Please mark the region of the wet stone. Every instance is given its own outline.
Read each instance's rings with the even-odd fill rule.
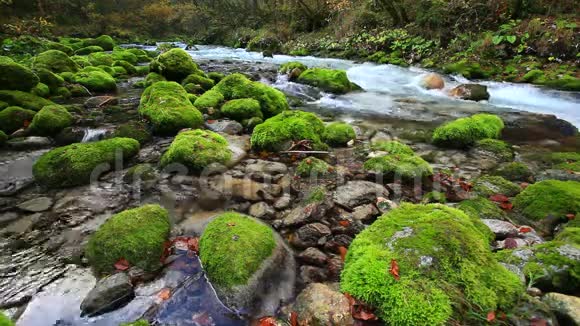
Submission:
[[[365,204],[367,205],[362,205],[357,207],[353,210],[352,215],[355,220],[366,221],[370,220],[371,219],[379,214],[378,210],[374,204]]]
[[[269,220],[275,218],[275,211],[271,206],[264,202],[260,202],[253,204],[249,209],[249,214],[254,217],[265,220]]]
[[[282,210],[287,208],[290,206],[292,198],[291,198],[290,194],[284,194],[274,202],[274,205],[273,205],[275,209]]]
[[[32,199],[22,203],[17,206],[19,209],[30,212],[42,212],[47,210],[51,208],[53,204],[54,203],[52,199],[48,197],[37,197],[39,198]]]
[[[134,296],[134,290],[129,278],[126,273],[117,273],[98,281],[96,285],[88,294],[81,304],[81,308],[83,315],[87,315],[92,316],[104,313],[115,309],[131,300]]]
[[[297,315],[299,325],[322,325],[349,326],[355,324],[350,311],[350,305],[348,300],[343,294],[338,291],[338,284],[331,287],[325,284],[317,283],[312,283],[303,290],[298,296],[293,309]]]
[[[218,121],[206,122],[205,126],[210,130],[215,132],[228,134],[233,135],[239,134],[243,131],[243,126],[239,122],[235,121],[227,120],[216,120]]]
[[[302,252],[297,256],[299,260],[308,264],[314,265],[317,266],[322,266],[326,265],[328,258],[328,256],[324,253],[318,249],[314,247],[309,247]]]
[[[512,224],[508,222],[494,219],[482,219],[481,221],[496,235],[496,239],[500,240],[515,236],[518,234],[518,229]]]
[[[303,282],[306,284],[326,281],[328,278],[328,274],[326,270],[322,268],[308,265],[304,265],[300,267],[300,276]]]
[[[348,181],[345,185],[338,187],[333,197],[336,204],[351,210],[358,206],[365,204],[372,203],[376,201],[378,197],[389,197],[389,191],[381,185],[372,182],[364,181]]]
[[[320,223],[311,223],[303,226],[297,230],[291,240],[291,244],[296,247],[303,248],[315,246],[318,242],[321,237],[327,236],[331,234],[331,230],[325,225]]]
[[[52,142],[50,138],[44,137],[31,136],[29,137],[19,138],[15,138],[10,140],[6,143],[9,148],[16,150],[27,150],[45,148],[51,146]]]

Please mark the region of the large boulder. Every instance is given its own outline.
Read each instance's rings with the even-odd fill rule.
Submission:
[[[498,139],[504,127],[503,121],[499,116],[488,114],[477,114],[470,117],[461,118],[445,124],[439,127],[434,132],[432,142],[439,146],[454,147],[461,148],[470,146],[474,144],[479,140],[486,139]]]
[[[512,182],[509,181],[500,176],[494,176],[484,175],[479,177],[472,182],[473,188],[474,193],[484,197],[489,197],[496,194],[499,194],[511,197],[515,196],[521,192],[521,187]]]
[[[263,118],[263,113],[262,115],[260,104],[257,100],[253,99],[237,99],[226,102],[222,107],[221,111],[224,116],[233,119],[237,121],[241,121],[255,117]],[[195,102],[199,101],[199,99]]]
[[[232,154],[228,147],[228,142],[220,135],[211,131],[197,130],[192,130],[179,133],[161,159],[160,163],[163,167],[172,164],[182,164],[192,171],[199,172],[213,163],[224,164],[228,163],[232,159]]]
[[[42,155],[35,163],[33,167],[33,173],[36,180],[39,184],[51,187],[67,187],[91,183],[93,177],[99,177],[94,175],[95,170],[98,166],[101,172],[110,168],[112,164],[119,158],[127,159],[137,154],[140,148],[139,142],[133,139],[125,138],[115,138],[111,139],[89,143],[78,143],[56,148]]]
[[[55,136],[62,130],[72,125],[73,121],[73,117],[63,106],[57,105],[50,105],[52,106],[47,106],[40,110],[34,117],[29,127],[32,134],[40,136]]]
[[[205,75],[204,74],[192,58],[184,49],[174,48],[158,56],[150,65],[152,72],[156,72],[164,76],[167,80],[180,82],[191,74]]]
[[[200,96],[194,101],[194,105],[205,113],[210,113],[220,108],[221,105],[224,101],[224,96],[219,92],[213,89],[208,91],[207,91]]]
[[[515,198],[514,203],[514,207],[528,218],[532,220],[539,221],[550,217],[562,220],[566,220],[566,215],[570,214],[575,215],[580,213],[580,182],[572,181],[547,180],[539,182],[528,187]]]
[[[117,90],[116,80],[112,76],[107,73],[103,71],[83,71],[74,75],[73,80],[77,83],[85,87],[90,91],[97,92],[111,92]]]
[[[38,69],[42,68],[47,69],[55,73],[70,72],[74,72],[78,71],[79,67],[66,53],[56,50],[49,50],[39,54],[34,58],[33,65],[33,69]]]
[[[476,84],[463,84],[454,88],[450,91],[450,95],[456,97],[463,99],[463,100],[480,101],[488,100],[490,96],[487,90],[487,86]]]
[[[305,70],[298,78],[297,82],[320,88],[324,91],[337,94],[344,94],[356,89],[357,89],[350,81],[347,76],[346,71],[342,70],[337,70],[322,68],[313,68]]]
[[[39,78],[41,83],[47,85],[49,89],[52,94],[56,94],[59,88],[64,86],[64,78],[44,68],[40,68],[35,70],[35,71]]]
[[[400,208],[393,210],[381,217],[369,227],[357,235],[349,248],[341,278],[341,290],[375,308],[375,312],[385,323],[393,325],[442,325],[454,320],[461,320],[466,324],[478,323],[472,316],[475,309],[480,316],[499,309],[509,309],[525,289],[517,275],[509,271],[494,259],[485,236],[479,229],[485,225],[470,218],[459,210],[438,204],[422,205],[403,204]],[[465,305],[471,308],[467,311],[463,309]]]
[[[297,313],[298,325],[321,326],[331,325],[338,326],[350,326],[355,324],[351,313],[349,301],[346,296],[326,284],[316,283],[311,283],[300,293],[296,299],[293,310]]]
[[[39,78],[28,68],[15,62],[8,57],[0,56],[0,89],[9,90],[30,91],[39,82]]]
[[[33,94],[20,91],[10,90],[0,90],[0,101],[5,102],[10,106],[17,106],[26,109],[35,111],[39,111],[44,107],[50,105],[55,105],[52,101],[48,100]]]
[[[98,274],[112,273],[115,269],[114,265],[123,258],[132,266],[136,266],[147,272],[153,272],[162,267],[162,259],[165,242],[169,239],[170,226],[169,215],[167,211],[158,205],[146,205],[137,208],[124,211],[109,218],[89,240],[86,249],[86,254],[90,264]]]
[[[200,258],[210,281],[225,304],[237,310],[243,309],[255,315],[274,315],[281,301],[291,298],[295,279],[294,274],[295,264],[292,252],[286,247],[283,240],[268,226],[253,218],[236,213],[225,213],[212,220],[205,229],[199,243]]]
[[[36,112],[31,110],[24,109],[19,107],[13,106],[0,111],[0,130],[1,130],[8,134],[11,134],[18,130],[27,126],[32,120]]]
[[[407,181],[412,180],[426,178],[433,175],[433,169],[424,159],[416,155],[397,154],[399,155],[389,154],[371,158],[364,163],[364,169],[370,172],[384,176],[388,179],[403,180]]]
[[[162,81],[155,83],[144,91],[141,97],[139,109],[139,113],[147,119],[152,124],[154,133],[163,135],[176,134],[180,129],[191,128],[199,128],[203,123],[203,116],[189,101],[187,93],[179,83]]]

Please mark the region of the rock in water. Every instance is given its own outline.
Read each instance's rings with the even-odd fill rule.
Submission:
[[[312,283],[301,292],[297,298],[294,309],[298,316],[298,325],[329,325],[342,326],[353,325],[354,321],[350,312],[350,307],[348,299],[341,293],[327,285],[319,283]]]
[[[487,90],[487,86],[476,84],[463,84],[456,87],[450,91],[450,95],[456,97],[460,98],[464,100],[479,101],[488,100],[490,96]]]
[[[125,273],[117,273],[100,280],[83,301],[81,304],[81,310],[84,316],[85,315],[93,316],[114,310],[131,300],[134,296],[134,290],[129,278]]]
[[[423,78],[421,82],[421,86],[428,90],[435,89],[442,89],[445,87],[445,83],[443,79],[440,75],[433,73],[427,75]]]

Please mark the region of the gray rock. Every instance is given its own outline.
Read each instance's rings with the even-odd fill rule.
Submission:
[[[263,160],[253,160],[245,166],[245,172],[248,174],[255,174],[253,173],[273,175],[282,174],[286,173],[288,169],[286,165],[282,163]]]
[[[231,120],[219,120],[215,121],[212,121],[212,123],[206,122],[205,125],[209,130],[216,132],[228,134],[233,135],[239,134],[243,131],[243,126],[239,122]]]
[[[548,305],[554,312],[562,325],[580,325],[580,298],[574,296],[570,296],[558,293],[553,292],[551,293],[547,293],[541,300]]]
[[[16,150],[21,150],[38,149],[48,147],[52,145],[51,139],[46,137],[31,136],[29,137],[19,138],[15,138],[11,139],[6,142],[7,147]]]
[[[379,214],[379,211],[374,204],[365,204],[367,205],[362,205],[357,207],[353,210],[352,215],[355,220],[366,221],[367,221],[371,219]]]
[[[257,182],[247,178],[242,179],[229,177],[231,176],[217,176],[209,181],[209,187],[214,190],[223,194],[226,198],[230,197],[250,201],[261,201],[265,200],[272,203],[281,194],[282,190],[280,186],[275,184],[266,184]]]
[[[288,208],[290,205],[292,200],[290,194],[286,194],[288,193],[284,194],[274,202],[274,208],[280,210],[282,210]]]
[[[118,104],[118,99],[114,97],[110,96],[97,96],[89,98],[85,101],[84,106],[87,108],[97,108],[101,107],[105,105],[114,105]]]
[[[482,222],[496,235],[496,239],[500,240],[515,236],[518,234],[518,229],[512,224],[508,222],[495,219],[481,219]]]
[[[307,284],[320,282],[324,282],[328,280],[328,272],[326,269],[314,266],[306,265],[300,266],[300,276],[304,284]]]
[[[334,202],[343,207],[351,210],[360,205],[377,202],[376,201],[378,197],[384,197],[388,198],[390,192],[383,186],[372,182],[364,181],[349,181],[344,185],[337,188],[333,196]]]
[[[291,244],[296,247],[303,248],[311,247],[316,245],[321,237],[327,236],[331,234],[330,228],[323,224],[319,223],[312,223],[303,226],[296,231],[294,235],[291,239]]]
[[[324,253],[318,249],[314,247],[309,247],[297,256],[300,261],[317,266],[325,266],[328,260],[328,256]]]
[[[95,316],[115,309],[131,300],[134,296],[134,290],[129,277],[124,273],[118,273],[107,277],[98,281],[95,287],[90,291],[81,304],[81,310],[83,315]]]
[[[312,283],[305,288],[297,297],[293,310],[297,313],[299,325],[323,325],[348,326],[356,324],[351,314],[349,301],[343,294],[338,291],[338,285],[332,287],[319,283]]]
[[[478,84],[463,84],[456,87],[450,91],[451,95],[465,100],[478,101],[488,100],[490,96],[487,90],[487,86],[482,85]]]
[[[250,206],[249,210],[249,214],[254,217],[265,220],[269,220],[275,218],[275,211],[271,206],[264,202],[259,202]]]
[[[536,177],[536,181],[552,180],[569,181],[580,181],[580,173],[572,173],[563,170],[549,169],[550,170],[546,170],[541,173]]]
[[[228,142],[228,148],[232,154],[232,159],[226,164],[230,167],[233,167],[243,160],[247,156],[247,152],[250,150],[250,135],[229,135],[225,134],[224,136]]]
[[[318,221],[324,217],[329,207],[323,202],[316,202],[303,206],[299,206],[289,211],[284,217],[281,221],[281,227],[299,226],[310,222]]]
[[[30,212],[42,212],[47,210],[51,208],[54,202],[53,202],[52,198],[46,197],[37,197],[39,198],[32,199],[22,203],[17,206],[19,209]]]

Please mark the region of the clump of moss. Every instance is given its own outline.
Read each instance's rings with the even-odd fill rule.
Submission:
[[[528,187],[517,196],[514,201],[514,207],[523,213],[527,217],[533,220],[541,220],[549,216],[564,218],[568,214],[576,214],[580,213],[580,182],[572,181],[567,181],[547,180],[532,185]]]
[[[34,88],[33,87],[30,93],[43,98],[48,98],[50,95],[50,90],[48,86],[46,84],[42,83],[38,83]]]
[[[215,82],[211,79],[206,77],[199,74],[192,74],[188,76],[180,83],[183,85],[191,84],[198,85],[204,90],[202,91],[206,91],[210,89],[215,86]]]
[[[162,267],[161,259],[164,249],[164,244],[168,240],[170,228],[169,214],[166,210],[158,205],[146,205],[141,207],[124,211],[109,218],[90,238],[86,248],[86,254],[92,267],[100,274],[110,273],[115,270],[114,264],[121,259],[125,259],[132,266],[136,266],[148,272],[152,272]]]
[[[52,106],[47,106],[40,110],[33,118],[29,127],[31,132],[36,135],[45,136],[53,136],[59,133],[63,129],[72,125],[73,121],[73,117],[63,106],[57,105],[50,105]]]
[[[143,66],[135,66],[136,71],[136,75],[140,76],[144,76],[148,74],[149,74],[150,70],[149,66],[147,65]]]
[[[216,84],[218,83],[226,76],[222,73],[218,72],[209,72],[208,74],[207,72],[207,77],[213,80],[215,85]]]
[[[111,57],[116,61],[124,61],[129,63],[132,65],[136,65],[139,61],[139,60],[138,56],[131,52],[131,51],[119,49],[116,49],[112,52]]]
[[[517,185],[499,176],[486,176],[488,175],[477,178],[473,183],[473,191],[478,194],[482,196],[487,197],[497,194],[501,194],[509,197],[513,197],[521,192],[521,188]]]
[[[39,78],[28,68],[15,62],[8,57],[0,56],[0,89],[9,90],[30,91],[39,82]]]
[[[190,102],[186,91],[180,85],[175,82],[166,82],[162,81],[156,83],[149,87],[143,92],[140,103],[139,113],[147,119],[152,124],[154,133],[165,135],[176,134],[180,129],[191,128],[199,128],[203,123],[203,116]]]
[[[429,163],[420,157],[415,155],[397,154],[399,155],[391,154],[372,158],[366,161],[363,166],[366,171],[385,175],[390,178],[394,177],[395,178],[400,177],[405,180],[411,180],[417,178],[423,178],[433,175],[433,170]]]
[[[478,114],[465,118],[461,118],[438,127],[434,132],[432,140],[434,144],[441,146],[462,148],[470,146],[474,144],[479,140],[488,138],[495,139],[499,137],[504,127],[504,123],[498,116],[487,114]]]
[[[99,52],[103,52],[105,50],[101,47],[97,46],[89,46],[76,50],[74,54],[77,55],[81,56],[84,55],[88,55],[91,53]]]
[[[0,146],[3,146],[8,139],[8,137],[1,129],[0,131]]]
[[[513,160],[514,156],[514,152],[512,147],[504,141],[493,139],[484,139],[476,142],[476,148],[493,154],[500,159],[504,161],[509,161]]]
[[[88,57],[84,56],[71,56],[70,59],[76,63],[80,68],[84,68],[90,66],[91,66],[91,62],[90,62]]]
[[[236,213],[226,213],[217,217],[209,223],[202,235],[199,243],[200,259],[211,282],[221,288],[230,289],[238,285],[246,284],[250,278],[260,267],[263,261],[271,255],[276,245],[274,234],[271,228],[249,217]]]
[[[214,163],[226,164],[232,159],[232,154],[228,147],[228,141],[220,135],[211,131],[197,130],[183,132],[177,135],[169,148],[162,157],[160,162],[161,166],[166,166],[173,163],[183,164],[188,168],[195,172],[199,172],[211,164]]]
[[[112,66],[115,60],[114,60],[110,54],[102,52],[98,52],[94,53],[91,53],[88,57],[89,62],[94,66]]]
[[[139,144],[136,140],[127,138],[115,138],[111,139],[89,143],[77,143],[62,147],[56,148],[42,155],[35,163],[33,167],[33,173],[36,180],[39,184],[45,185],[51,187],[67,187],[87,184],[91,182],[91,175],[96,167],[105,164],[113,164],[118,157],[125,159],[129,158],[137,154],[140,148]]]
[[[157,175],[155,169],[152,165],[147,163],[138,164],[128,169],[126,173],[123,178],[124,181],[130,183],[137,181],[151,181],[157,179]]]
[[[341,122],[335,122],[326,126],[325,130],[322,136],[323,141],[332,146],[344,146],[350,141],[356,138],[356,135],[353,128],[349,124]]]
[[[288,62],[284,64],[282,64],[279,70],[280,73],[284,74],[288,74],[294,70],[294,69],[298,69],[302,72],[306,71],[308,68],[307,66],[299,62],[294,61],[292,62]]]
[[[519,162],[512,162],[499,166],[494,172],[494,174],[502,177],[508,180],[513,181],[530,181],[533,177],[533,173],[527,165],[523,163]]]
[[[49,41],[44,44],[44,45],[47,50],[58,50],[63,52],[70,56],[71,55],[75,52],[74,51],[71,47],[60,43]]]
[[[341,290],[376,308],[376,313],[389,325],[443,325],[452,319],[461,320],[469,318],[463,307],[482,313],[509,308],[524,289],[517,276],[507,270],[494,259],[485,237],[474,224],[482,222],[472,220],[460,211],[440,204],[422,205],[403,204],[400,208],[393,210],[381,217],[369,227],[357,235],[349,248],[341,278]],[[395,262],[398,267],[398,276],[393,275],[392,269]]]
[[[297,167],[296,171],[297,175],[304,177],[317,176],[323,176],[331,172],[331,166],[323,160],[313,157],[307,157],[300,162]]]
[[[576,152],[559,152],[551,154],[549,159],[554,165],[553,167],[557,169],[572,171],[576,172],[580,172],[580,153]]]
[[[353,85],[349,80],[344,70],[337,70],[322,68],[313,68],[305,70],[298,78],[297,82],[316,87],[328,92],[338,94],[344,94],[353,90]]]
[[[102,48],[103,50],[107,51],[111,51],[114,49],[115,43],[111,36],[106,35],[102,35],[94,39],[87,39],[83,40],[83,44],[85,47],[88,46],[98,46]]]
[[[444,204],[448,201],[447,200],[445,193],[440,192],[436,191],[432,191],[427,193],[423,195],[422,203],[428,204],[429,203],[437,203]]]
[[[241,121],[255,117],[263,118],[261,110],[260,104],[257,100],[253,99],[237,99],[226,102],[222,107],[221,111],[223,115],[234,120]]]
[[[324,124],[315,114],[296,110],[284,112],[267,120],[263,123],[255,127],[251,137],[251,142],[252,148],[257,150],[280,151],[288,149],[293,141],[298,141],[307,140],[311,142],[314,149],[326,149],[326,145],[323,144],[320,138],[324,130]]]
[[[145,81],[145,87],[148,87],[152,85],[157,82],[162,81],[166,81],[165,77],[159,74],[154,72],[150,72],[146,77],[144,83]]]
[[[64,78],[59,75],[57,75],[46,69],[40,68],[35,71],[39,78],[41,83],[43,83],[47,85],[50,90],[50,93],[55,94],[58,88],[65,86],[64,85]],[[67,73],[71,73],[69,72],[64,72]]]
[[[121,125],[117,127],[113,135],[113,137],[127,138],[131,138],[136,140],[142,145],[150,141],[152,137],[145,124],[139,121],[133,121]]]
[[[184,49],[174,48],[158,56],[150,65],[151,71],[156,72],[164,76],[167,80],[180,82],[187,77],[192,74],[205,75],[193,59]]]
[[[465,200],[460,202],[457,208],[461,210],[468,215],[476,219],[495,219],[504,220],[507,214],[493,202],[487,198],[481,197],[476,197],[476,198]]]
[[[74,80],[75,82],[82,85],[91,91],[100,92],[104,92],[115,91],[117,87],[116,84],[116,80],[112,76],[107,73],[99,71],[92,71],[88,72],[80,72],[74,75]]]
[[[113,68],[117,67],[121,67],[125,70],[127,74],[131,75],[135,75],[137,72],[137,70],[135,66],[128,62],[123,60],[118,60],[120,61],[115,61],[113,65]]]
[[[55,103],[43,98],[33,94],[19,91],[0,90],[0,101],[7,103],[10,106],[16,106],[35,111],[38,111],[44,107],[50,105],[54,105]]]
[[[318,186],[311,189],[305,199],[305,203],[308,204],[316,203],[321,202],[326,198],[327,193],[327,189],[323,186]]]
[[[203,112],[207,112],[210,107],[216,109],[220,107],[222,102],[224,101],[224,97],[221,93],[213,89],[206,92],[200,96],[195,100],[194,105],[198,108],[200,108]]]
[[[150,323],[146,320],[140,320],[130,323],[124,323],[119,326],[150,326]]]
[[[56,73],[69,72],[74,72],[78,71],[79,67],[74,61],[70,59],[66,53],[56,50],[49,50],[39,54],[34,58],[33,63],[33,68],[36,69],[44,68]]]
[[[14,326],[14,323],[6,316],[4,314],[1,310],[0,312],[0,325],[3,326]]]
[[[381,151],[388,152],[389,154],[400,155],[398,154],[407,155],[414,155],[414,152],[409,146],[398,141],[379,141],[371,144],[371,149],[377,151]]]

